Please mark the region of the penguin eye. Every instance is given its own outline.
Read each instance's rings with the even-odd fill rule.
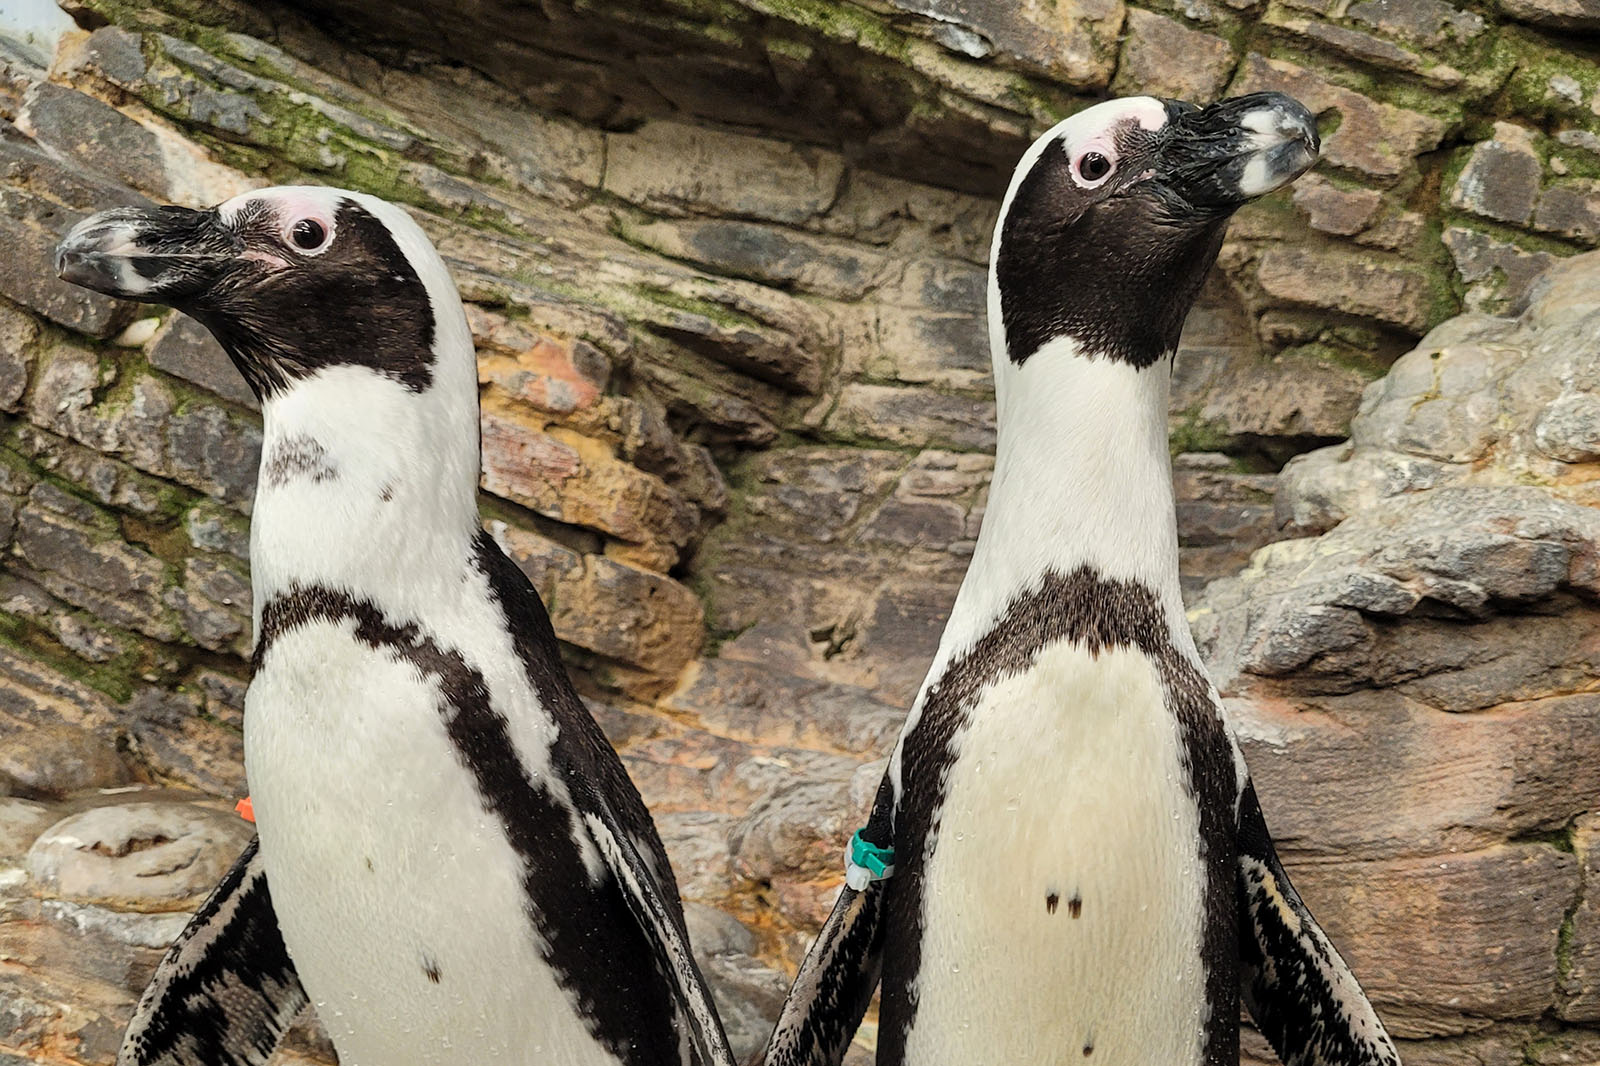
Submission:
[[[1095,184],[1101,182],[1111,174],[1114,168],[1113,161],[1098,151],[1090,151],[1078,158],[1075,167],[1084,184]]]
[[[326,227],[319,221],[309,218],[303,218],[293,224],[289,238],[295,246],[305,251],[315,251],[324,245],[328,236]]]

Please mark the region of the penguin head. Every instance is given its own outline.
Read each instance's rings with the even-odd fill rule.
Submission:
[[[197,319],[217,337],[257,396],[264,402],[329,367],[362,366],[417,393],[426,392],[457,344],[439,344],[441,332],[472,349],[458,295],[436,250],[415,222],[400,208],[361,193],[317,187],[280,187],[251,192],[204,211],[173,206],[111,209],[81,221],[56,248],[56,271],[64,280],[116,297],[173,306]]]
[[[1066,341],[1075,355],[1148,367],[1175,350],[1181,326],[1220,248],[1227,221],[1236,208],[1293,180],[1314,164],[1320,148],[1314,118],[1300,103],[1280,93],[1255,93],[1203,107],[1145,96],[1113,100],[1083,110],[1046,132],[1025,153],[1003,202],[991,251],[990,324],[997,380],[1024,367],[1052,342]]]

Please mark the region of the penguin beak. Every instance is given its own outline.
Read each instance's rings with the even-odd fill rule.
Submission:
[[[1282,187],[1301,175],[1317,161],[1320,145],[1314,117],[1299,101],[1278,92],[1261,92],[1221,101],[1208,107],[1182,110],[1171,120],[1159,178],[1171,194],[1196,209],[1227,213],[1247,202]]]
[[[107,295],[144,302],[164,303],[177,306],[212,287],[225,268],[244,250],[242,240],[222,223],[216,209],[201,211],[167,206],[152,208],[117,208],[96,214],[78,223],[58,245],[55,255],[55,272],[64,280]]]

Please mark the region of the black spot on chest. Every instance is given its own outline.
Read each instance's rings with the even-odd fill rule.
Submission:
[[[306,435],[294,435],[273,443],[263,465],[263,475],[267,487],[278,488],[296,480],[307,480],[313,483],[321,483],[338,478],[338,468],[320,442]]]

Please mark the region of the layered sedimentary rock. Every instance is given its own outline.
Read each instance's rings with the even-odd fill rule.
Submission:
[[[840,860],[934,646],[982,518],[994,433],[983,310],[989,231],[1010,164],[1030,138],[1083,102],[1123,91],[1193,96],[1285,88],[1318,111],[1328,153],[1316,173],[1241,214],[1179,353],[1172,414],[1186,590],[1296,877],[1418,1062],[1580,1062],[1600,1056],[1600,940],[1591,900],[1596,752],[1592,474],[1600,449],[1592,391],[1595,265],[1567,258],[1600,242],[1600,70],[1584,37],[1600,27],[1581,2],[1537,0],[1459,8],[1443,0],[944,3],[939,0],[662,0],[574,5],[260,4],[70,0],[77,27],[54,51],[0,50],[0,693],[0,892],[0,1059],[109,1063],[134,998],[199,891],[240,845],[240,717],[250,641],[248,519],[261,434],[249,392],[204,331],[183,317],[87,295],[52,280],[47,256],[59,234],[90,210],[149,199],[202,206],[267,182],[348,184],[409,205],[451,261],[478,345],[484,436],[483,520],[545,596],[570,664],[656,815],[690,904],[691,929],[741,1053],[758,1044],[840,879]],[[283,1061],[328,1058],[310,1022]]]

